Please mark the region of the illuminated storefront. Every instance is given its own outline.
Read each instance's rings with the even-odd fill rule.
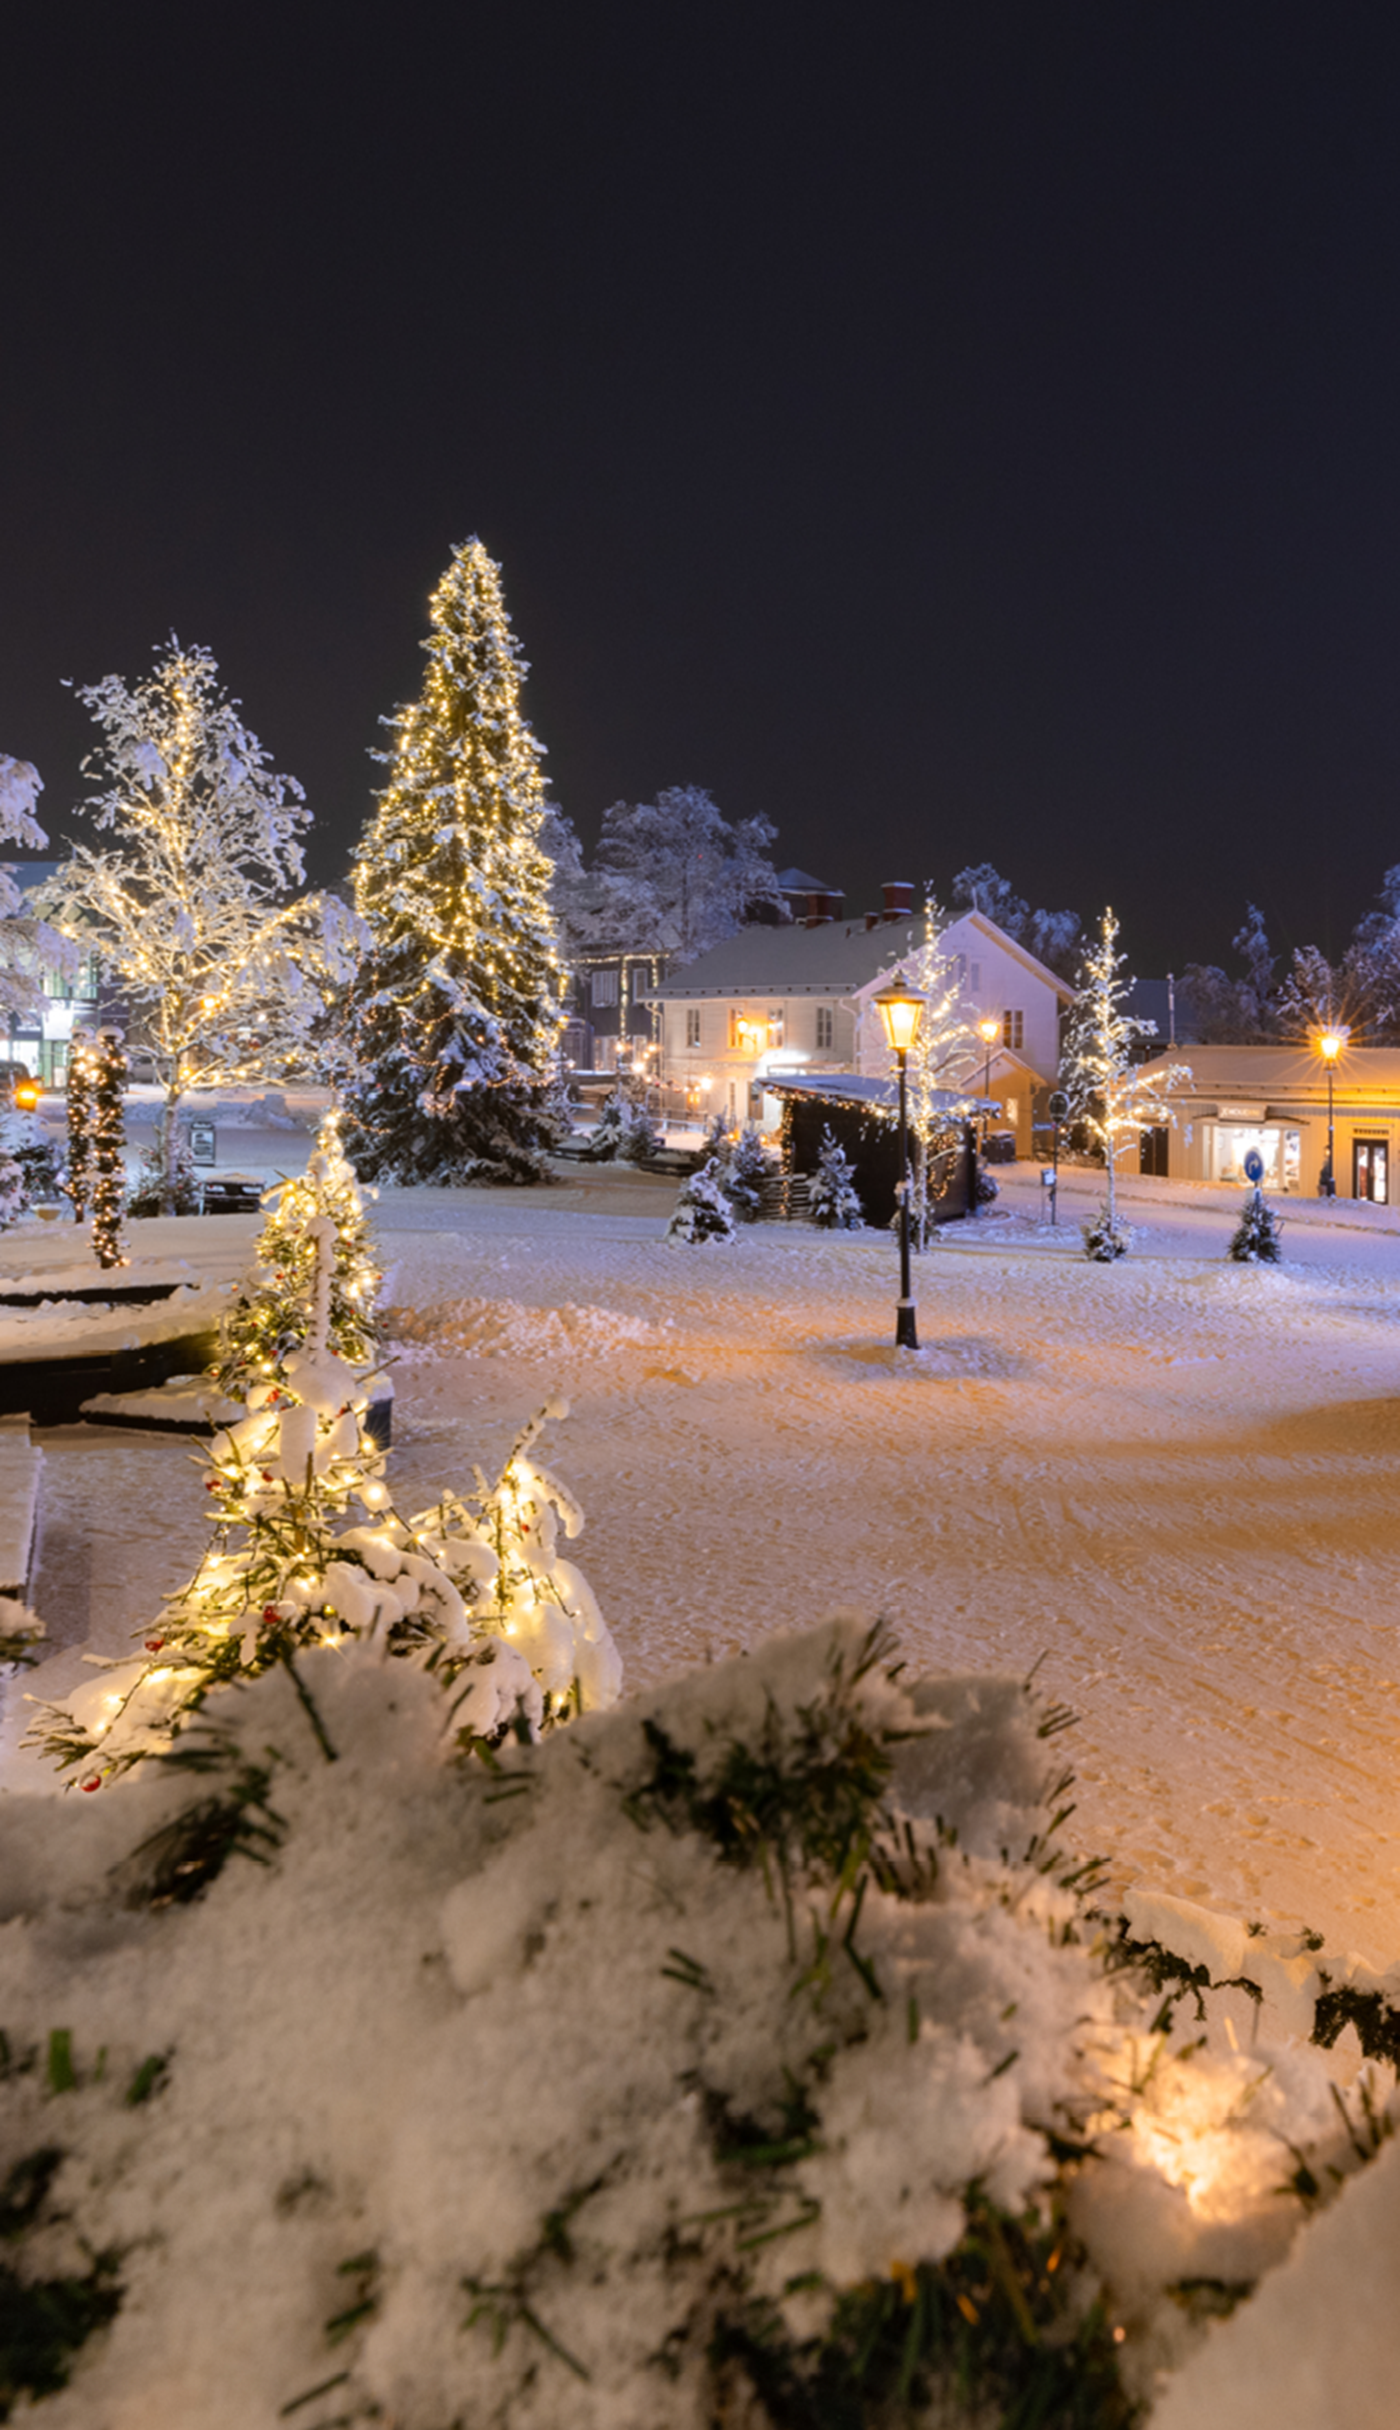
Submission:
[[[1279,1197],[1321,1195],[1328,1151],[1329,1093],[1327,1069],[1313,1046],[1304,1041],[1257,1047],[1180,1045],[1171,1060],[1189,1065],[1190,1079],[1172,1094],[1175,1121],[1169,1130],[1147,1133],[1142,1158],[1143,1172],[1236,1190],[1246,1186],[1245,1163],[1252,1149],[1262,1158],[1264,1191]],[[1331,1068],[1331,1115],[1337,1195],[1385,1204],[1400,1201],[1400,1048],[1353,1046],[1348,1040]],[[1144,1067],[1145,1078],[1157,1068],[1155,1059]]]

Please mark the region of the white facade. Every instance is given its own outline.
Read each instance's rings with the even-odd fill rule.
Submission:
[[[881,1076],[891,1068],[873,995],[925,942],[922,915],[906,914],[865,923],[747,930],[672,976],[657,992],[663,1081],[697,1118],[719,1112],[730,1123],[752,1118],[772,1129],[781,1117],[777,1100],[763,1091],[763,1077],[771,1070],[845,1071]],[[940,941],[945,952],[962,958],[970,1021],[994,1011],[1003,1036],[991,1057],[991,1094],[1002,1096],[1005,1119],[1029,1154],[1033,1091],[1052,1084],[1057,1070],[1059,1013],[1072,991],[979,912],[969,912],[950,924]],[[987,1058],[980,1051],[949,1081],[981,1096]]]

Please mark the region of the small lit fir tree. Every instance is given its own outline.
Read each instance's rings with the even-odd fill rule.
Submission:
[[[1241,1218],[1228,1246],[1227,1255],[1232,1261],[1249,1263],[1277,1263],[1282,1261],[1282,1220],[1264,1199],[1261,1191],[1256,1186],[1247,1197]]]
[[[355,1175],[341,1147],[338,1115],[333,1111],[324,1120],[304,1174],[285,1181],[270,1194],[270,1210],[254,1251],[255,1263],[222,1327],[218,1371],[219,1388],[231,1398],[243,1398],[255,1385],[281,1377],[287,1356],[310,1339],[320,1340],[357,1374],[367,1375],[376,1360],[377,1336],[374,1313],[381,1276]],[[329,1264],[322,1256],[319,1225],[328,1219],[334,1227],[335,1245]]]
[[[350,1075],[345,1090],[347,1152],[362,1177],[400,1182],[534,1181],[545,1177],[544,1154],[553,1134],[546,1094],[556,1059],[562,989],[548,899],[551,865],[542,848],[542,748],[520,711],[525,665],[507,619],[498,568],[478,541],[457,546],[431,600],[427,675],[419,699],[390,717],[389,779],[354,861],[355,904],[371,940],[349,998]]]
[[[852,1230],[861,1228],[865,1220],[863,1205],[855,1186],[852,1162],[837,1142],[830,1128],[826,1127],[823,1132],[817,1171],[810,1181],[808,1203],[812,1221],[823,1229]]]
[[[394,1512],[383,1476],[385,1457],[366,1430],[367,1382],[326,1345],[336,1262],[336,1224],[321,1214],[305,1226],[318,1263],[306,1344],[281,1356],[276,1378],[253,1384],[243,1417],[213,1437],[207,1480],[215,1535],[193,1578],[171,1598],[134,1662],[100,1661],[95,1682],[66,1707],[42,1706],[27,1739],[89,1790],[168,1749],[218,1690],[283,1664],[328,1755],[324,1730],[295,1665],[301,1649],[356,1639],[431,1668],[445,1690],[444,1729],[461,1752],[516,1728],[528,1735],[618,1697],[622,1670],[587,1581],[558,1551],[558,1531],[575,1536],[583,1523],[576,1502],[531,1456],[539,1432],[568,1405],[551,1401],[521,1431],[494,1486],[479,1475],[476,1495],[444,1497],[433,1509],[405,1522]]]
[[[718,1159],[712,1157],[683,1182],[666,1233],[667,1241],[687,1245],[732,1241],[735,1233],[734,1217],[723,1184],[723,1170]]]
[[[1123,954],[1118,951],[1119,924],[1111,909],[1105,909],[1097,938],[1086,947],[1061,1060],[1061,1084],[1070,1099],[1072,1112],[1103,1155],[1106,1173],[1106,1201],[1098,1215],[1082,1225],[1087,1255],[1095,1262],[1112,1262],[1129,1248],[1131,1229],[1117,1214],[1115,1165],[1123,1148],[1147,1130],[1172,1121],[1171,1093],[1191,1078],[1190,1066],[1172,1063],[1145,1080],[1138,1069],[1139,1049],[1156,1035],[1155,1025],[1125,1010],[1132,983]]]
[[[722,1186],[734,1217],[741,1222],[757,1221],[761,1210],[763,1185],[778,1171],[777,1157],[753,1121],[744,1124],[730,1146],[723,1168]]]

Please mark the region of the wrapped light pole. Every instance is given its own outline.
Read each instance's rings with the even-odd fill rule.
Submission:
[[[907,1056],[916,1039],[924,1007],[924,995],[909,984],[902,969],[897,970],[891,983],[874,996],[889,1047],[896,1057],[899,1079],[898,1150],[899,1183],[900,1293],[896,1321],[896,1347],[918,1349],[915,1306],[912,1295],[910,1255],[907,1090]]]

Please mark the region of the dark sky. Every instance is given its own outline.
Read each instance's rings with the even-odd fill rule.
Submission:
[[[477,531],[501,562],[554,790],[589,840],[608,801],[699,782],[734,816],[765,810],[781,830],[777,851],[867,901],[884,876],[937,880],[987,857],[1037,903],[1119,909],[1136,969],[1225,957],[1248,896],[1264,904],[1277,942],[1341,943],[1400,851],[1400,21],[1392,12],[1272,6],[997,5],[490,8],[23,10],[7,23],[0,181],[0,748],[38,762],[51,832],[68,833],[91,725],[60,679],[143,674],[168,631],[210,645],[263,742],[309,791],[318,875],[337,874],[368,808],[378,716],[416,689],[426,596],[454,541]]]

